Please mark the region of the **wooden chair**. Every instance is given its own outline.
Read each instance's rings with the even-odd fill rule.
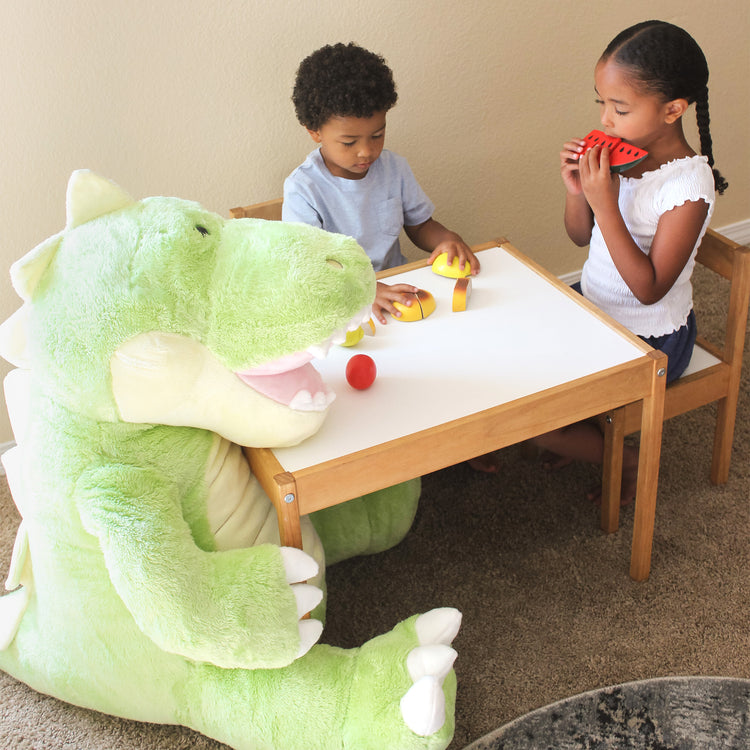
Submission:
[[[725,483],[728,477],[741,375],[750,293],[750,250],[709,229],[703,239],[697,253],[697,262],[729,281],[729,295],[723,345],[716,345],[699,334],[691,361],[685,373],[666,388],[664,420],[717,401],[717,414],[710,477],[713,484]],[[601,527],[608,534],[618,528],[624,436],[637,432],[640,425],[640,404],[630,404],[605,415],[604,427],[605,439],[603,470]]]
[[[279,198],[267,201],[242,207],[238,207],[230,209],[230,218],[255,218],[278,221],[281,220],[283,198]]]

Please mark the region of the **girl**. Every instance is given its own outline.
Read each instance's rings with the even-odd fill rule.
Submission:
[[[567,234],[577,245],[590,245],[580,284],[583,295],[650,344],[668,354],[667,383],[680,376],[689,362],[696,334],[690,279],[698,246],[712,215],[716,189],[721,194],[728,185],[714,166],[708,114],[708,66],[700,47],[684,29],[662,21],[647,21],[628,28],[613,39],[595,66],[595,89],[603,130],[649,152],[646,159],[621,175],[610,174],[608,149],[597,147],[583,154],[584,141],[575,139],[565,143],[561,155],[561,174],[567,192],[564,218]],[[580,423],[542,436],[534,442],[558,458],[549,462],[559,465],[571,460],[603,461],[603,435],[595,423]],[[623,462],[622,505],[634,499],[637,474],[637,449],[627,446]],[[702,155],[697,155],[684,136],[682,117],[695,102]]]

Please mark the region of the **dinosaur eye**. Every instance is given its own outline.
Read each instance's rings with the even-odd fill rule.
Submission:
[[[205,236],[210,234],[208,229],[204,226],[200,225],[196,225],[195,228],[201,235]]]

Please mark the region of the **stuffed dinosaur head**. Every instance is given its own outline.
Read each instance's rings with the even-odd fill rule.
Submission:
[[[2,328],[0,353],[16,365],[30,369],[39,388],[64,407],[94,421],[148,423],[206,428],[242,445],[274,446],[294,444],[317,431],[333,396],[309,362],[368,318],[376,283],[369,259],[354,240],[304,225],[248,219],[226,220],[192,202],[161,196],[135,201],[116,185],[86,170],[73,173],[68,186],[66,227],[11,266],[12,282],[25,304]]]

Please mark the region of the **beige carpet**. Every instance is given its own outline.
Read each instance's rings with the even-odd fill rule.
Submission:
[[[419,514],[410,535],[397,548],[377,556],[344,562],[328,570],[329,616],[323,640],[343,647],[355,646],[412,614],[445,604],[461,609],[465,621],[456,642],[458,689],[455,737],[450,750],[457,750],[505,723],[537,707],[595,688],[651,677],[682,675],[750,677],[750,412],[747,355],[730,480],[725,486],[713,487],[708,478],[714,411],[710,406],[665,424],[651,576],[646,583],[634,583],[628,576],[633,509],[624,510],[620,531],[608,537],[599,532],[597,510],[583,499],[584,491],[599,481],[596,467],[574,465],[550,475],[514,447],[504,451],[500,475],[482,475],[461,464],[425,478]],[[0,748],[124,750],[216,750],[223,746],[185,729],[137,724],[75,708],[38,694],[0,673]],[[0,576],[6,573],[17,520],[4,480],[0,480]],[[715,326],[720,305],[699,308],[699,323],[705,329]],[[714,282],[697,278],[700,297],[715,298]]]

